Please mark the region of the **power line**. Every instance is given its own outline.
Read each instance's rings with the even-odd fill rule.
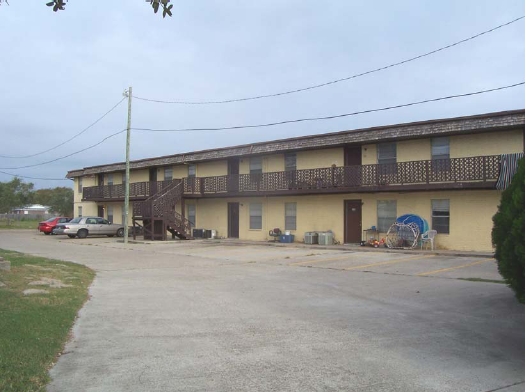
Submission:
[[[16,167],[1,167],[0,169],[7,170],[14,170],[27,168],[40,166],[58,161],[80,153],[93,148],[101,144],[107,140],[126,131],[126,129],[119,131],[108,136],[103,139],[97,143],[88,147],[82,149],[64,156],[60,157],[47,161],[36,164],[22,166]]]
[[[37,177],[25,176],[17,174],[8,173],[3,171],[0,171],[0,173],[8,175],[14,177],[30,179],[39,180],[59,181],[67,181],[70,179],[62,178],[45,178]]]
[[[69,142],[82,134],[95,125],[110,113],[122,103],[126,98],[126,97],[121,100],[108,111],[87,127],[69,139],[49,149],[34,154],[22,156],[12,156],[0,155],[0,158],[8,158],[12,159],[27,158],[38,156],[58,148]]]
[[[213,131],[255,128],[268,127],[292,123],[312,121],[326,120],[357,115],[362,114],[383,111],[422,104],[426,103],[439,101],[482,94],[506,89],[526,84],[523,82],[506,86],[474,92],[454,95],[403,104],[374,109],[359,111],[343,114],[322,117],[306,118],[261,124],[251,125],[245,125],[211,128],[195,128],[173,129],[163,129],[141,128],[131,128],[132,130],[154,132],[178,132],[201,131]]]
[[[204,131],[211,131],[230,130],[267,127],[300,122],[326,120],[368,113],[383,111],[433,102],[487,93],[506,89],[526,84],[524,81],[516,84],[474,92],[443,97],[403,104],[380,108],[366,110],[343,114],[321,117],[290,120],[263,124],[210,128],[196,128],[174,129],[131,128],[129,129],[137,131],[160,132],[181,132]],[[107,140],[115,136],[127,131],[127,129],[123,129],[106,137],[97,143],[83,149],[52,160],[36,164],[17,167],[0,167],[0,170],[14,170],[40,166],[61,160],[80,153],[93,148],[101,144]]]
[[[246,101],[281,96],[305,91],[323,87],[356,78],[391,68],[428,56],[464,43],[477,38],[481,36],[492,32],[509,25],[525,18],[525,16],[522,16],[513,20],[467,38],[443,47],[402,61],[351,76],[319,84],[297,89],[276,93],[272,94],[233,99],[213,101],[189,101],[181,100],[169,101],[145,98],[133,96],[133,98],[144,101],[159,103],[170,104],[198,105],[211,104],[221,104]]]

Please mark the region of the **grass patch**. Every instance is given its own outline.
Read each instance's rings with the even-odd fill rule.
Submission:
[[[5,286],[0,287],[0,391],[44,391],[49,379],[48,371],[62,350],[78,312],[88,298],[88,288],[94,277],[94,272],[85,266],[8,251],[0,249],[0,256],[11,262],[11,271],[0,271],[0,280]],[[70,286],[58,288],[42,285],[28,285],[31,281],[48,281],[52,279]],[[48,290],[47,294],[23,295],[26,289]]]
[[[38,228],[38,223],[41,221],[35,220],[10,220],[8,225],[8,221],[5,219],[0,219],[0,229],[28,229],[37,230]]]
[[[469,281],[476,282],[482,282],[493,283],[506,284],[506,282],[502,280],[497,280],[478,278],[456,278],[459,280]]]

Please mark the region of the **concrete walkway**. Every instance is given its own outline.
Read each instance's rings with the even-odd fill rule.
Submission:
[[[301,246],[199,241],[125,244],[107,238],[76,240],[38,235],[34,233],[1,231],[0,247],[85,264],[98,272],[90,291],[91,298],[81,311],[73,331],[73,337],[51,373],[53,380],[47,391],[413,391],[505,391],[524,391],[524,306],[517,303],[511,291],[504,284],[468,281],[437,276],[419,277],[406,269],[426,268],[435,263],[465,263],[479,257],[435,255],[417,253],[381,252],[377,250],[341,252],[335,248],[314,250]],[[305,260],[317,265],[346,262],[345,268],[309,268]],[[399,274],[381,268],[397,265],[407,268]],[[381,267],[356,268],[370,263]],[[470,268],[494,265],[491,261]]]

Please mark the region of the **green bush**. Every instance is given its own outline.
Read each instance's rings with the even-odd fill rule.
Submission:
[[[497,261],[499,273],[501,274],[508,285],[515,293],[518,300],[523,304],[525,299],[525,248],[524,244],[525,234],[525,180],[525,174],[524,159],[520,159],[517,173],[516,173],[507,189],[503,191],[498,211],[493,218],[492,241],[495,248],[495,257]]]

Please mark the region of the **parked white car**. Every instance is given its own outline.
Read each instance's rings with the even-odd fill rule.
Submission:
[[[64,234],[71,238],[78,236],[80,238],[85,238],[89,235],[90,236],[105,235],[109,237],[115,236],[120,237],[124,237],[124,226],[121,224],[113,224],[101,217],[77,217],[66,223],[56,225],[52,233],[58,235]]]

